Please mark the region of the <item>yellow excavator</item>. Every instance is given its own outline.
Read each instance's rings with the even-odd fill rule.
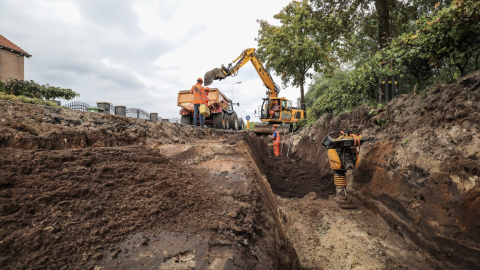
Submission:
[[[285,134],[294,130],[294,124],[298,122],[299,119],[305,119],[305,111],[294,107],[292,107],[291,101],[283,97],[279,97],[280,87],[274,82],[272,77],[268,71],[264,67],[261,61],[256,54],[254,48],[250,48],[243,51],[240,56],[227,66],[222,65],[221,68],[216,68],[206,73],[204,77],[204,85],[207,86],[212,84],[214,80],[222,80],[229,76],[233,77],[237,75],[240,68],[250,61],[259,75],[267,89],[266,93],[267,97],[263,99],[263,103],[258,110],[259,117],[262,122],[256,125],[253,131],[258,134],[267,133],[271,133],[273,124],[277,124],[279,132]],[[279,106],[275,107],[278,101]]]

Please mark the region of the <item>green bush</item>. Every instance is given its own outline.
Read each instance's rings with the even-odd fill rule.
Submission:
[[[299,119],[296,125],[297,130],[298,129],[309,126],[310,125],[315,123],[317,121],[315,120],[303,119]]]
[[[0,80],[0,93],[6,93],[5,85],[3,81]]]
[[[66,89],[58,87],[54,87],[49,85],[40,85],[32,80],[28,81],[24,80],[10,79],[5,83],[5,93],[12,95],[19,96],[23,96],[31,98],[43,99],[50,100],[60,98],[68,100],[72,99],[81,95],[75,92],[70,89]]]
[[[0,92],[0,100],[10,101],[28,103],[30,104],[43,105],[55,107],[61,107],[56,102],[40,99],[34,98],[30,98],[22,95],[18,96],[6,94],[4,92]]]

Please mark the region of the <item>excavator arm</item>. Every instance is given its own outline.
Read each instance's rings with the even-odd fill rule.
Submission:
[[[243,50],[242,54],[226,67],[222,64],[221,68],[216,68],[212,70],[207,72],[204,77],[204,85],[207,86],[213,83],[213,80],[221,80],[227,77],[231,76],[233,77],[237,75],[239,69],[243,67],[246,63],[250,61],[259,75],[267,89],[268,89],[266,93],[269,97],[277,97],[280,92],[280,87],[277,86],[273,80],[272,76],[270,74],[264,67],[261,61],[256,54],[254,48]]]

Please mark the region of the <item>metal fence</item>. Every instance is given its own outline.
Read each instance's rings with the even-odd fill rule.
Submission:
[[[112,115],[116,115],[115,111],[115,107],[113,103],[110,103],[110,107],[109,105],[110,110],[110,114]]]
[[[126,111],[126,116],[132,118],[144,119],[151,120],[151,116],[150,113],[149,113],[144,110],[137,108],[129,108],[127,107],[125,111]],[[87,107],[93,107],[88,104],[84,102],[77,101],[73,102],[70,102],[64,106],[74,110],[81,111],[88,111]],[[113,103],[108,103],[110,104],[105,106],[102,104],[108,104],[106,103],[100,103],[99,107],[105,107],[107,110],[108,108],[111,115],[119,115],[120,112],[116,112],[116,108]],[[157,116],[156,117],[152,120],[156,120]],[[124,106],[121,107],[125,108]]]
[[[127,117],[143,119],[150,119],[150,114],[147,112],[141,109],[135,108],[128,108],[127,106],[126,113]]]
[[[74,110],[83,111],[88,111],[87,108],[91,106],[90,105],[86,103],[76,101],[78,102],[70,102],[64,106]]]

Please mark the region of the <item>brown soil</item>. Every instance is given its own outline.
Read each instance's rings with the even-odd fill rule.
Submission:
[[[434,259],[426,252],[418,247],[415,243],[392,228],[378,215],[364,207],[361,202],[355,201],[358,208],[346,210],[339,208],[335,201],[318,198],[312,193],[300,199],[290,199],[278,197],[279,211],[285,221],[286,231],[296,250],[302,265],[305,269],[330,269],[334,270],[347,269],[389,270],[394,269],[419,269],[423,270],[446,269],[455,269],[450,264]]]
[[[373,139],[362,146],[360,156],[360,163],[356,171],[347,174],[349,192],[385,220],[394,232],[413,241],[419,248],[427,250],[434,258],[455,266],[456,269],[480,269],[480,225],[478,217],[480,213],[480,201],[478,197],[480,193],[480,72],[476,71],[454,84],[434,86],[422,95],[400,95],[390,102],[387,108],[377,109],[364,106],[351,112],[336,116],[329,114],[322,116],[316,123],[295,136],[295,156],[300,156],[309,162],[316,162],[322,172],[318,177],[329,177],[330,171],[328,163],[324,161],[326,156],[326,149],[319,144],[330,131],[351,130]],[[439,265],[439,269],[452,269],[453,266]]]
[[[281,156],[274,156],[273,149],[272,140],[265,136],[263,137],[254,137],[254,139],[250,139],[250,144],[253,149],[256,149],[255,154],[261,167],[267,178],[274,193],[285,198],[301,198],[313,191],[319,197],[326,198],[334,192],[334,186],[332,182],[333,174],[331,178],[325,177],[320,178],[319,175],[322,175],[323,169],[315,163],[305,160],[295,155],[291,158],[286,157],[287,147],[286,143],[282,149]]]
[[[275,194],[285,198],[301,198],[313,191],[318,197],[325,198],[334,193],[334,186],[332,180],[334,178],[324,177],[320,178],[318,177],[320,169],[316,164],[303,160],[300,158],[272,157],[265,158],[271,162],[265,161],[265,169],[267,172],[267,177],[272,189]]]
[[[209,224],[204,222],[203,217],[218,210],[219,202],[206,179],[193,173],[194,169],[190,166],[172,162],[156,150],[140,147],[124,147],[116,148],[76,149],[61,151],[39,151],[15,150],[10,148],[0,149],[0,169],[2,177],[10,183],[0,189],[0,230],[2,260],[0,264],[15,269],[39,269],[47,266],[60,268],[71,264],[81,267],[92,257],[96,259],[102,258],[103,254],[128,235],[135,232],[150,229],[160,225],[167,229],[189,231],[193,232],[210,228],[218,215],[211,215]]]
[[[297,256],[282,227],[273,195],[252,158],[253,154],[241,137],[225,142],[225,138],[236,136],[208,130],[179,125],[73,111],[19,103],[0,102],[2,117],[0,123],[0,269],[125,269],[153,268],[158,269],[274,269],[299,269]]]

